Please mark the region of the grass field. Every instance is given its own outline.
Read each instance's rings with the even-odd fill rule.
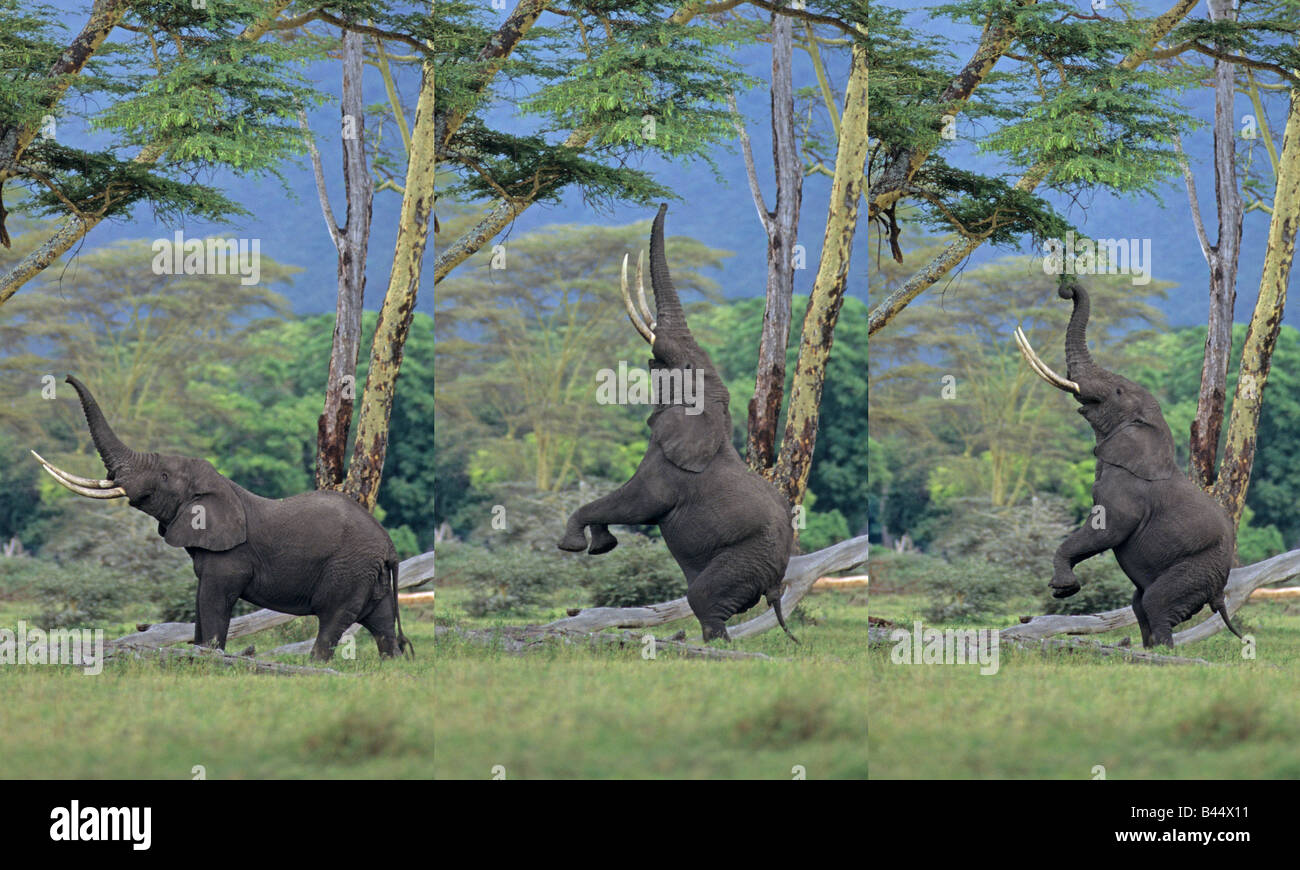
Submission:
[[[733,642],[733,648],[770,654],[775,660],[701,660],[660,649],[654,661],[643,659],[639,649],[593,649],[556,645],[524,655],[513,655],[447,634],[440,637],[436,655],[438,701],[435,710],[439,778],[491,778],[495,773],[510,778],[737,778],[791,779],[800,766],[808,779],[866,778],[866,596],[862,591],[814,594],[803,605],[818,623],[790,622],[803,644],[796,646],[778,630]],[[545,622],[565,615],[561,606],[495,620],[470,618],[464,613],[465,589],[439,589],[439,621],[468,628]],[[692,618],[658,628],[659,636],[666,637],[681,628],[698,637],[698,625]],[[583,602],[583,592],[554,594],[555,601]]]
[[[804,608],[816,623],[791,623],[804,644],[796,648],[779,630],[734,643],[734,648],[767,652],[778,661],[689,660],[661,648],[655,661],[641,659],[640,650],[598,650],[552,647],[518,657],[445,635],[434,640],[434,606],[403,606],[403,624],[417,648],[418,659],[380,662],[369,635],[359,634],[355,661],[336,657],[330,666],[350,676],[280,676],[252,674],[205,662],[166,665],[152,660],[109,662],[97,677],[68,666],[0,666],[0,778],[192,778],[198,765],[209,779],[318,778],[492,778],[592,777],[791,778],[800,765],[808,778],[866,778],[865,594],[829,593],[811,596]],[[234,652],[253,642],[262,650],[314,636],[314,619],[303,620],[228,644]],[[465,592],[439,589],[438,619],[483,628],[493,621],[468,619],[458,606]],[[0,627],[30,619],[36,605],[18,594],[0,596]],[[560,607],[510,616],[510,625],[545,621],[564,614]],[[109,638],[133,631],[130,622],[105,627]],[[693,619],[663,628],[663,637],[681,627],[698,632]],[[583,591],[554,598],[582,603]],[[287,663],[307,664],[305,657],[281,657]]]
[[[894,664],[888,646],[873,647],[870,653],[871,778],[1096,778],[1102,765],[1106,779],[1300,778],[1300,754],[1295,751],[1294,726],[1300,712],[1300,606],[1273,601],[1249,603],[1233,620],[1243,632],[1256,638],[1256,659],[1243,660],[1241,642],[1227,632],[1177,649],[1176,654],[1208,659],[1213,666],[1150,666],[1087,653],[1047,653],[1002,649],[999,672],[981,677],[978,667]],[[920,595],[872,591],[872,614],[908,628],[921,617],[927,600]],[[1014,616],[978,623],[927,623],[928,628],[1004,627],[1015,623]],[[1139,647],[1138,627],[1094,637],[1112,644],[1127,635]],[[1195,623],[1208,616],[1208,609],[1192,619]]]
[[[109,662],[96,677],[66,666],[3,666],[0,674],[0,778],[124,778],[191,779],[200,765],[209,779],[432,777],[434,772],[433,607],[403,607],[403,624],[420,653],[416,660],[380,661],[373,642],[363,630],[352,662],[336,656],[330,667],[352,676],[278,676],[247,673],[204,662],[166,665],[152,660]],[[229,643],[235,652],[252,642],[262,649],[314,636],[314,619],[303,620]],[[0,600],[0,625],[13,626],[33,610],[24,600]],[[130,632],[131,625],[118,625],[106,631],[107,638]],[[307,665],[306,657],[283,657],[284,662]]]

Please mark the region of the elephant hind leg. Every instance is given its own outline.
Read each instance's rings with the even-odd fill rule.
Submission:
[[[359,620],[360,624],[369,631],[376,642],[380,656],[385,658],[401,656],[401,647],[396,632],[396,605],[392,596],[388,595],[379,602],[370,613]]]
[[[746,560],[736,558],[736,554],[725,552],[717,556],[689,582],[687,598],[692,611],[700,622],[705,642],[717,638],[729,641],[730,637],[725,626],[726,620],[753,607],[761,598],[761,581],[755,578]]]
[[[1144,638],[1144,646],[1173,646],[1173,629],[1196,613],[1207,603],[1207,580],[1196,563],[1186,562],[1171,566],[1144,590],[1140,601],[1150,623],[1150,644]]]
[[[1143,648],[1151,647],[1151,625],[1145,609],[1143,606],[1143,590],[1140,588],[1136,588],[1132,600],[1132,606],[1139,625]]]

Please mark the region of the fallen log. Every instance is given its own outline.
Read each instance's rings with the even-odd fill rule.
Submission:
[[[1211,665],[1206,659],[1175,656],[1079,638],[1061,638],[1032,640],[1007,637],[1004,630],[999,632],[999,648],[1004,642],[1020,650],[1045,652],[1050,649],[1077,649],[1106,656],[1119,656],[1130,662],[1158,665],[1186,665],[1190,664]],[[868,644],[875,646],[892,646],[899,642],[893,638],[893,632],[901,630],[908,634],[907,643],[911,643],[911,631],[897,627],[889,628],[878,626],[868,626]],[[978,661],[976,656],[967,654],[966,661]]]
[[[781,598],[783,613],[788,616],[817,579],[828,573],[850,569],[867,562],[868,542],[866,536],[860,536],[812,553],[791,557],[785,576],[786,590]],[[548,624],[544,628],[567,631],[596,632],[606,628],[645,628],[693,616],[686,597],[646,606],[624,608],[606,607],[590,608]],[[728,634],[733,638],[753,635],[778,626],[773,610],[769,608],[758,616],[734,627],[728,627]]]
[[[1130,606],[1114,610],[1089,615],[1045,615],[1033,617],[1020,625],[1001,630],[1001,636],[1007,640],[1025,640],[1040,639],[1062,634],[1078,635],[1100,633],[1136,624],[1136,616]],[[1293,550],[1260,562],[1231,570],[1225,590],[1225,604],[1230,616],[1238,611],[1258,587],[1282,582],[1300,576],[1300,550]],[[1222,618],[1217,613],[1191,628],[1173,635],[1174,644],[1179,645],[1203,639],[1225,628]]]
[[[192,641],[194,636],[194,623],[171,622],[151,625],[144,630],[109,641],[105,646],[136,645],[163,646]],[[296,615],[264,609],[231,620],[227,636],[228,640],[256,633],[298,619]],[[398,571],[398,589],[419,585],[434,579],[434,552],[429,552],[401,562]],[[349,630],[354,632],[359,626],[354,624]]]
[[[853,575],[845,577],[820,577],[813,583],[813,590],[856,588],[867,588],[869,580],[868,575]]]
[[[313,674],[344,676],[341,672],[328,668],[302,666],[270,662],[248,656],[230,654],[219,650],[203,647],[190,647],[186,648],[164,647],[141,643],[116,643],[111,650],[106,649],[104,658],[155,658],[165,661],[192,661],[203,660],[214,661],[226,667],[243,668],[254,672],[289,676]]]
[[[435,626],[435,636],[450,633],[481,644],[497,646],[513,654],[520,654],[540,648],[549,640],[558,639],[567,644],[582,643],[589,646],[610,645],[626,648],[642,649],[645,645],[643,634],[631,631],[590,633],[579,629],[557,629],[547,625],[537,626],[504,626],[487,629],[467,629],[454,626]],[[720,659],[754,659],[771,660],[770,656],[760,653],[709,647],[671,639],[655,638],[655,647],[677,650],[688,657]]]
[[[1300,587],[1274,588],[1259,588],[1254,590],[1251,594],[1250,599],[1268,600],[1300,598]]]

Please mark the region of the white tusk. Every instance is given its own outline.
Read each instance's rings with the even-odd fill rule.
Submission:
[[[70,482],[83,486],[100,489],[107,489],[115,487],[113,480],[85,478],[67,472],[54,466],[33,450],[29,450],[33,456],[44,466],[51,469],[64,479]]]
[[[631,298],[628,279],[628,267],[629,255],[625,254],[622,269],[621,285],[622,295],[628,316],[634,327],[642,337],[653,346],[655,336],[652,331],[641,318],[636,311]],[[644,292],[642,288],[642,297],[644,300]]]
[[[1036,354],[1020,326],[1017,326],[1013,334],[1016,342],[1022,354],[1035,372],[1047,382],[1058,388],[1076,394],[1080,393],[1080,388],[1077,383],[1061,376],[1054,371]]]
[[[104,488],[94,488],[80,485],[62,476],[63,472],[41,459],[42,467],[64,487],[84,497],[103,500],[127,497],[125,490],[120,485],[110,489]]]
[[[652,333],[657,328],[657,321],[650,311],[647,300],[644,284],[643,258],[645,253],[644,249],[640,249],[638,257],[637,278],[637,285],[640,308],[644,316],[645,321],[648,325]]]

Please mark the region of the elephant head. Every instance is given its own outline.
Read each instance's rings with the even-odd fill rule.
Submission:
[[[642,257],[638,258],[637,289],[640,314],[634,304],[628,287],[628,256],[623,260],[622,293],[629,320],[651,347],[653,357],[649,362],[653,380],[657,387],[655,400],[656,408],[649,421],[653,436],[674,466],[695,472],[701,471],[731,437],[732,425],[729,410],[729,393],[706,351],[699,346],[690,330],[668,270],[664,241],[664,219],[668,205],[662,204],[654,220],[650,246],[650,273],[657,316],[652,316],[646,302]]]
[[[131,505],[158,520],[160,533],[170,545],[218,551],[231,549],[247,539],[247,522],[243,502],[235,485],[223,476],[207,461],[188,457],[137,452],[125,446],[111,428],[90,391],[77,379],[69,374],[66,380],[77,391],[94,444],[108,472],[108,479],[93,479],[76,476],[53,466],[33,451],[33,455],[61,485],[83,496],[100,499],[126,498]]]
[[[1061,377],[1040,359],[1019,327],[1015,330],[1015,339],[1023,355],[1038,375],[1058,389],[1071,393],[1080,404],[1079,412],[1093,428],[1097,441],[1094,454],[1106,463],[1123,467],[1138,477],[1148,480],[1167,479],[1178,472],[1172,435],[1155,398],[1145,389],[1124,377],[1100,367],[1093,360],[1086,344],[1086,329],[1090,313],[1090,301],[1087,291],[1077,284],[1060,287],[1059,294],[1063,299],[1073,298],[1073,309],[1066,335],[1067,378]]]

